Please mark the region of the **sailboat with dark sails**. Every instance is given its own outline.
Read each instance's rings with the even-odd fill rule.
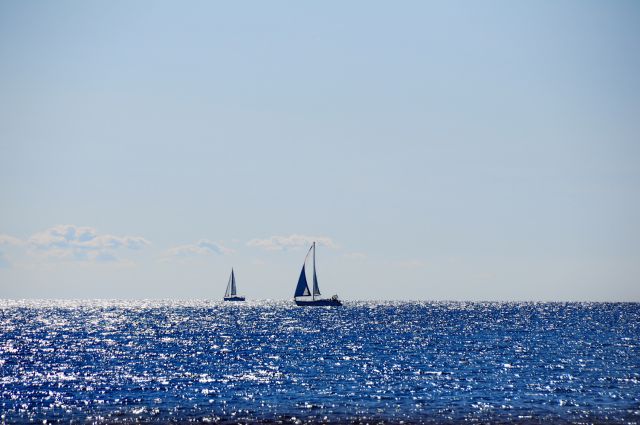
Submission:
[[[337,295],[335,295],[328,299],[316,298],[321,295],[318,284],[316,268],[316,244],[314,241],[306,256],[298,281],[294,295],[294,300],[297,306],[341,306],[342,304]],[[307,283],[305,266],[309,255],[313,250],[313,291],[311,292]]]
[[[228,283],[224,297],[224,301],[245,301],[245,297],[237,295],[237,289],[234,271],[232,267],[231,274]]]

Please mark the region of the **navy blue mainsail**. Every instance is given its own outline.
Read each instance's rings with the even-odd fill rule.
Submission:
[[[305,266],[303,265],[295,292],[294,297],[305,296],[309,296],[310,294],[309,288],[307,283],[305,270]]]
[[[235,276],[233,269],[232,270],[232,286],[231,291],[232,295],[237,295],[236,283]]]
[[[315,250],[315,243],[314,241],[313,248],[313,277],[313,296],[321,295],[318,284],[318,282],[316,270],[316,264],[315,257],[316,259]]]

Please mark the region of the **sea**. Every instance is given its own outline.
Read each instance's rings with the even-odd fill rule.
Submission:
[[[343,307],[295,307],[291,301],[253,301],[238,303],[198,300],[169,301],[91,300],[0,300],[0,423],[141,423],[409,423],[640,423],[640,304],[636,303],[348,302]]]

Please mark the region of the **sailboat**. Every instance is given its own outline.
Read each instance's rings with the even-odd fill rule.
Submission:
[[[237,290],[235,276],[234,272],[232,267],[231,274],[228,283],[224,297],[224,301],[245,301],[245,296],[237,296]]]
[[[298,281],[294,295],[294,300],[297,306],[341,306],[342,304],[337,295],[335,295],[328,299],[315,298],[321,295],[318,284],[316,269],[316,243],[314,242],[306,255]],[[305,267],[308,257],[312,250],[313,252],[313,292],[310,291],[307,283]]]

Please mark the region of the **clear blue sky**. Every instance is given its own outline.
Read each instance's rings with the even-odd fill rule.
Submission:
[[[291,298],[308,242],[317,237],[320,287],[327,296],[337,292],[345,299],[563,300],[640,300],[640,6],[636,1],[422,2],[172,2],[0,1],[0,297],[221,298],[232,265],[236,270],[240,290],[250,298]]]

